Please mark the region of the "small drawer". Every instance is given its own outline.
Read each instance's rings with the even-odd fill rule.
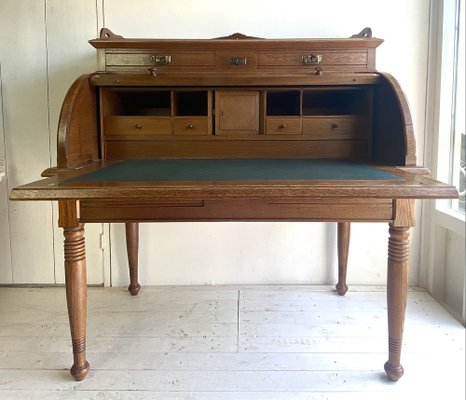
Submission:
[[[200,66],[204,67],[209,66],[214,66],[215,62],[214,52],[174,52],[160,50],[162,51],[139,52],[141,53],[116,51],[112,52],[108,51],[106,54],[106,60],[107,66],[155,66],[159,68],[187,67]]]
[[[305,50],[292,52],[259,52],[257,61],[258,69],[291,69],[306,72],[312,71],[316,68],[322,68],[323,70],[352,71],[359,71],[366,70],[368,61],[367,56],[367,51],[333,51],[318,49]]]
[[[209,127],[209,122],[208,118],[202,117],[175,117],[174,122],[174,133],[177,134],[200,135],[209,135],[211,130]]]
[[[367,137],[368,133],[368,121],[367,117],[361,116],[333,116],[319,117],[303,117],[303,134],[314,135],[337,135],[350,134],[354,136]]]
[[[301,134],[301,119],[298,117],[267,117],[266,126],[266,134]]]
[[[139,134],[143,135],[148,134],[171,134],[172,130],[171,117],[160,117],[132,116],[111,116],[105,118],[105,132],[107,136],[113,136],[133,134]]]

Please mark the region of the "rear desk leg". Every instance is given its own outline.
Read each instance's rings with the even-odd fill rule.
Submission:
[[[128,288],[129,292],[134,296],[138,294],[140,290],[141,286],[138,282],[138,258],[139,236],[139,224],[134,222],[128,222],[125,224],[126,228],[126,237],[128,260],[129,266],[130,284]]]
[[[394,219],[389,228],[388,260],[387,283],[387,299],[388,321],[389,345],[389,359],[385,364],[384,368],[389,378],[394,381],[399,380],[404,373],[401,363],[401,354],[404,324],[406,306],[408,290],[409,250],[409,241],[410,227],[414,225],[414,200],[394,200]]]
[[[338,282],[336,286],[337,293],[341,295],[345,295],[348,289],[346,282],[347,272],[347,265],[349,248],[350,234],[350,222],[338,222],[338,237],[337,241],[338,253]]]
[[[87,307],[87,286],[84,229],[84,224],[79,223],[79,206],[77,201],[59,201],[59,225],[64,229],[64,253],[66,294],[70,327],[72,340],[74,362],[70,371],[73,377],[79,381],[85,378],[90,368],[90,366],[86,359],[86,329]]]

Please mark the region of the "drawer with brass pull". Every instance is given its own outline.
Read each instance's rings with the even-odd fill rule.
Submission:
[[[172,132],[172,124],[171,117],[159,117],[137,116],[109,116],[104,119],[104,130],[106,136],[118,136],[140,134],[138,135],[159,134],[166,134],[170,135]]]
[[[272,117],[268,116],[266,122],[266,134],[301,134],[301,117],[286,117],[276,116]]]
[[[187,51],[183,52],[163,51],[136,51],[116,51],[114,52],[108,51],[105,56],[107,69],[111,71],[128,71],[132,70],[144,72],[150,67],[155,67],[164,70],[187,70],[191,71],[197,68],[206,68],[215,66],[215,61],[214,52],[204,51],[195,52]]]
[[[211,129],[209,125],[209,119],[205,117],[174,117],[174,134],[201,135],[207,135],[211,134]]]
[[[342,71],[359,70],[364,70],[367,68],[368,56],[366,51],[333,51],[317,49],[316,50],[287,52],[269,51],[271,52],[259,52],[257,62],[258,69],[297,69],[301,72],[310,72],[315,74],[320,71],[322,75],[327,70],[338,70]]]
[[[369,122],[367,116],[349,115],[343,116],[327,116],[323,117],[317,116],[307,117],[303,117],[302,122],[302,126],[303,134],[312,135],[316,135],[334,137],[340,138],[344,135],[352,137],[367,137],[368,135]]]

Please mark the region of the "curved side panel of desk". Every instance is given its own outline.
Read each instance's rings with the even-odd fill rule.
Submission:
[[[376,88],[374,96],[374,126],[372,144],[372,148],[373,160],[384,165],[399,166],[416,166],[416,149],[413,125],[411,115],[406,97],[396,79],[390,75],[385,73],[379,73],[382,79],[380,84]]]
[[[59,118],[58,133],[57,165],[59,169],[66,168],[75,168],[99,159],[99,149],[97,99],[97,90],[89,84],[90,75],[86,74],[76,79],[68,91],[63,102]]]

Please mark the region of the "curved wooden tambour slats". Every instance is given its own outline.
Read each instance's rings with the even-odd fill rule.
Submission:
[[[90,85],[89,80],[90,75],[85,74],[79,77],[71,86],[67,93],[63,102],[60,114],[58,127],[57,164],[59,168],[75,168],[83,165],[95,160],[99,159],[98,130],[97,116],[98,118],[96,89]]]
[[[373,154],[373,160],[383,164],[397,166],[416,166],[416,150],[415,139],[412,120],[407,100],[397,80],[392,76],[386,73],[380,73],[382,80],[376,87],[374,95],[374,132],[372,144]]]

